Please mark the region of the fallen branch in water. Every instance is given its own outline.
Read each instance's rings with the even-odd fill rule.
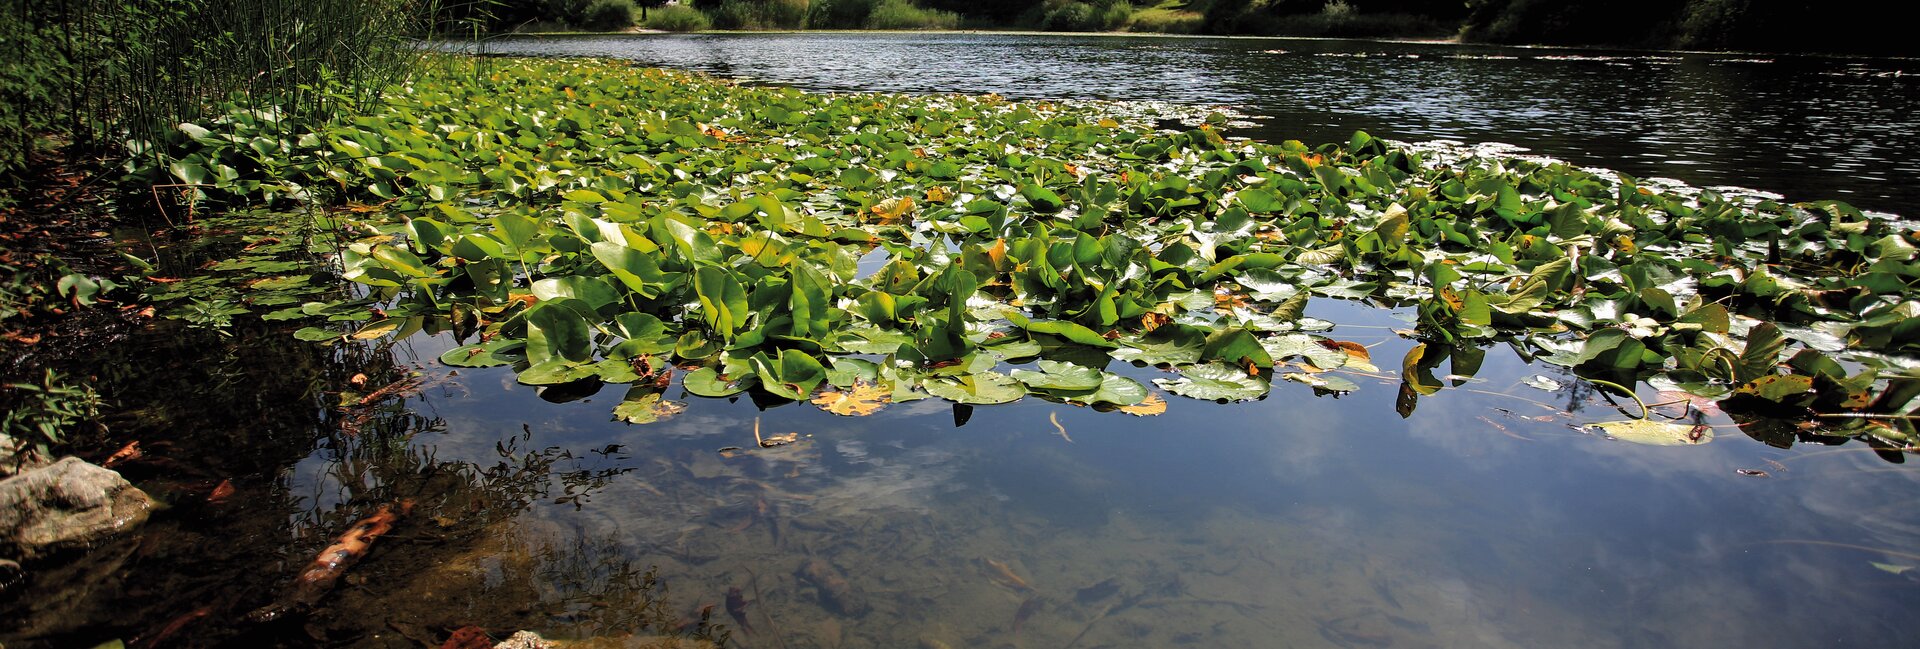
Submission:
[[[413,503],[411,499],[402,499],[398,503],[381,505],[374,514],[352,526],[333,543],[319,553],[315,560],[296,578],[290,591],[277,601],[251,613],[248,618],[256,622],[273,621],[296,609],[312,606],[331,591],[346,570],[363,558],[377,539],[389,531],[399,518],[409,513]]]

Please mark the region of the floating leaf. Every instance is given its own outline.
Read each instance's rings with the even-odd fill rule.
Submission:
[[[511,353],[524,347],[524,341],[508,339],[497,339],[484,343],[477,343],[454,348],[442,354],[438,359],[444,364],[456,367],[492,367],[512,364],[522,357],[518,354]]]
[[[1006,403],[1017,400],[1025,394],[1022,383],[1010,376],[996,372],[987,371],[954,377],[936,377],[923,382],[921,387],[934,396],[963,404],[984,405]]]
[[[294,332],[294,337],[299,340],[312,342],[329,341],[337,340],[345,337],[342,333],[333,330],[317,327],[305,327]]]
[[[1876,562],[1868,562],[1875,568],[1888,573],[1896,575],[1903,575],[1908,572],[1913,570],[1914,566],[1901,565]]]
[[[1036,364],[1038,371],[1023,369],[1014,369],[1010,375],[1032,389],[1074,391],[1098,389],[1102,382],[1102,370],[1057,361],[1041,360]]]
[[[572,382],[596,376],[597,370],[593,364],[584,364],[562,359],[554,359],[534,364],[516,374],[516,379],[521,383],[529,385],[552,385]]]
[[[1326,374],[1296,373],[1285,373],[1284,379],[1305,384],[1320,390],[1332,392],[1350,392],[1358,389],[1358,385],[1343,377]]]
[[[653,423],[669,418],[686,410],[686,404],[679,402],[666,400],[657,392],[643,391],[640,387],[629,391],[626,398],[614,408],[613,414],[616,419],[633,424],[646,424]]]
[[[1166,413],[1167,403],[1158,393],[1151,393],[1138,403],[1119,407],[1119,411],[1136,416],[1152,416]]]
[[[1144,385],[1133,379],[1115,374],[1102,372],[1098,387],[1086,390],[1039,390],[1050,396],[1072,402],[1090,405],[1097,404],[1107,404],[1119,406],[1133,405],[1147,398],[1148,392]]]
[[[750,374],[742,377],[728,378],[722,377],[717,369],[710,367],[703,367],[688,373],[683,380],[683,386],[689,393],[705,397],[725,397],[740,393],[758,383],[758,378]]]
[[[1615,439],[1638,444],[1664,446],[1697,445],[1712,441],[1713,433],[1710,427],[1671,423],[1649,419],[1636,419],[1593,424]]]
[[[351,335],[354,340],[370,340],[379,338],[399,330],[405,322],[405,318],[389,318],[374,321],[366,325]]]
[[[1530,387],[1550,392],[1556,392],[1560,390],[1564,387],[1560,381],[1544,375],[1535,374],[1522,379],[1522,383]]]
[[[1175,394],[1198,399],[1224,401],[1240,401],[1256,399],[1265,396],[1269,389],[1268,381],[1262,377],[1250,375],[1240,368],[1218,363],[1208,363],[1182,369],[1180,379],[1155,379],[1155,384]]]
[[[848,391],[825,391],[814,397],[811,402],[828,412],[845,416],[866,416],[878,411],[891,401],[892,388],[856,380]]]
[[[1791,398],[1813,391],[1814,382],[1812,377],[1795,375],[1779,375],[1775,374],[1758,378],[1735,389],[1735,393],[1749,395],[1775,402],[1784,402]]]

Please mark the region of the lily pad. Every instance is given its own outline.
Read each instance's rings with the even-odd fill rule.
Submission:
[[[690,393],[704,397],[725,397],[741,393],[758,383],[758,377],[752,374],[724,379],[718,370],[712,367],[703,367],[686,374],[683,380],[683,387]]]
[[[625,399],[613,409],[614,419],[633,424],[646,424],[653,423],[669,418],[686,410],[686,404],[680,402],[665,400],[661,394],[636,388],[630,391]]]
[[[988,405],[1006,403],[1020,399],[1026,392],[1018,380],[1005,374],[989,371],[952,377],[934,377],[922,383],[921,387],[931,394],[954,402],[973,405]]]
[[[1169,392],[1190,398],[1231,402],[1257,399],[1266,395],[1271,386],[1265,378],[1250,375],[1243,369],[1219,363],[1210,363],[1183,368],[1179,379],[1155,379],[1155,384]]]
[[[1098,369],[1050,360],[1042,360],[1035,363],[1039,370],[1016,369],[1011,372],[1012,377],[1018,380],[1029,388],[1040,390],[1079,391],[1094,390],[1102,385],[1102,371]]]

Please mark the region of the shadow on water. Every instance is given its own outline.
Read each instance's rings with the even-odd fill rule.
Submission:
[[[141,442],[144,455],[118,469],[166,506],[136,533],[79,555],[29,565],[29,583],[4,601],[4,642],[11,647],[90,646],[117,638],[136,646],[436,646],[454,629],[474,624],[503,637],[522,627],[609,637],[648,631],[724,639],[725,628],[689,623],[667,605],[666,587],[614,542],[518,526],[515,516],[563,492],[587,492],[625,472],[625,468],[582,469],[563,448],[527,448],[528,433],[500,440],[489,462],[443,462],[411,439],[446,433],[443,420],[431,414],[433,401],[458,395],[457,385],[425,386],[361,407],[356,400],[382,386],[419,384],[418,370],[379,347],[287,345],[284,331],[247,327],[224,334],[166,326],[101,351],[102,390],[132,407],[112,427]],[[290,583],[336,535],[381,506],[406,499],[411,511],[312,608],[301,608],[272,623],[250,623],[248,613],[269,606],[290,589]]]

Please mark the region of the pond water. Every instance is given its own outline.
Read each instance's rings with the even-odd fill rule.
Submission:
[[[458,626],[594,639],[602,646],[670,646],[646,639],[685,635],[741,647],[1473,647],[1912,646],[1920,579],[1920,474],[1864,445],[1713,413],[1666,412],[1699,423],[1704,445],[1646,446],[1605,438],[1580,424],[1629,418],[1639,407],[1495,348],[1475,376],[1411,403],[1397,393],[1405,313],[1321,299],[1308,314],[1337,324],[1327,335],[1367,345],[1382,374],[1347,373],[1361,389],[1338,398],[1285,382],[1260,402],[1224,405],[1172,397],[1166,414],[1140,418],[1035,400],[975,409],[933,399],[889,406],[871,417],[837,417],[808,404],[678,396],[688,409],[657,424],[607,422],[620,387],[585,393],[519,386],[506,368],[455,371],[433,361],[455,341],[426,335],[384,348],[293,346],[281,332],[253,328],[162,349],[135,340],[123,354],[202,354],[118,378],[174,405],[123,424],[178,463],[135,465],[127,474],[175,504],[135,536],[42,576],[0,611],[6,647],[84,646],[115,638],[178,646],[435,646]],[[1157,99],[1231,105],[1267,118],[1247,135],[1330,141],[1357,127],[1393,138],[1511,142],[1583,164],[1898,209],[1914,164],[1913,90],[1901,79],[1819,72],[1897,68],[1899,63],[1818,59],[1749,63],[1710,58],[1546,61],[1567,52],[1309,41],[1006,36],[769,35],[524,40],[494,45],[516,51],[608,55],[833,90],[994,91],[1013,96]],[[406,498],[414,508],[315,608],[269,623],[248,623],[330,539],[381,503]],[[404,379],[421,385],[365,407],[342,397]],[[800,434],[793,445],[759,450],[755,434]],[[1115,362],[1111,369],[1147,381],[1159,372]],[[225,479],[233,495],[207,495]]]
[[[1920,102],[1920,65],[1915,60],[1629,52],[1330,40],[970,34],[806,34],[513,38],[487,42],[490,53],[608,57],[818,90],[988,93],[1028,99],[1090,98],[1230,106],[1258,118],[1258,126],[1240,134],[1270,141],[1343,142],[1356,129],[1403,142],[1439,139],[1513,144],[1543,155],[1640,176],[1668,176],[1699,186],[1733,185],[1780,193],[1793,200],[1841,199],[1863,208],[1912,215],[1907,207],[1920,197]]]

